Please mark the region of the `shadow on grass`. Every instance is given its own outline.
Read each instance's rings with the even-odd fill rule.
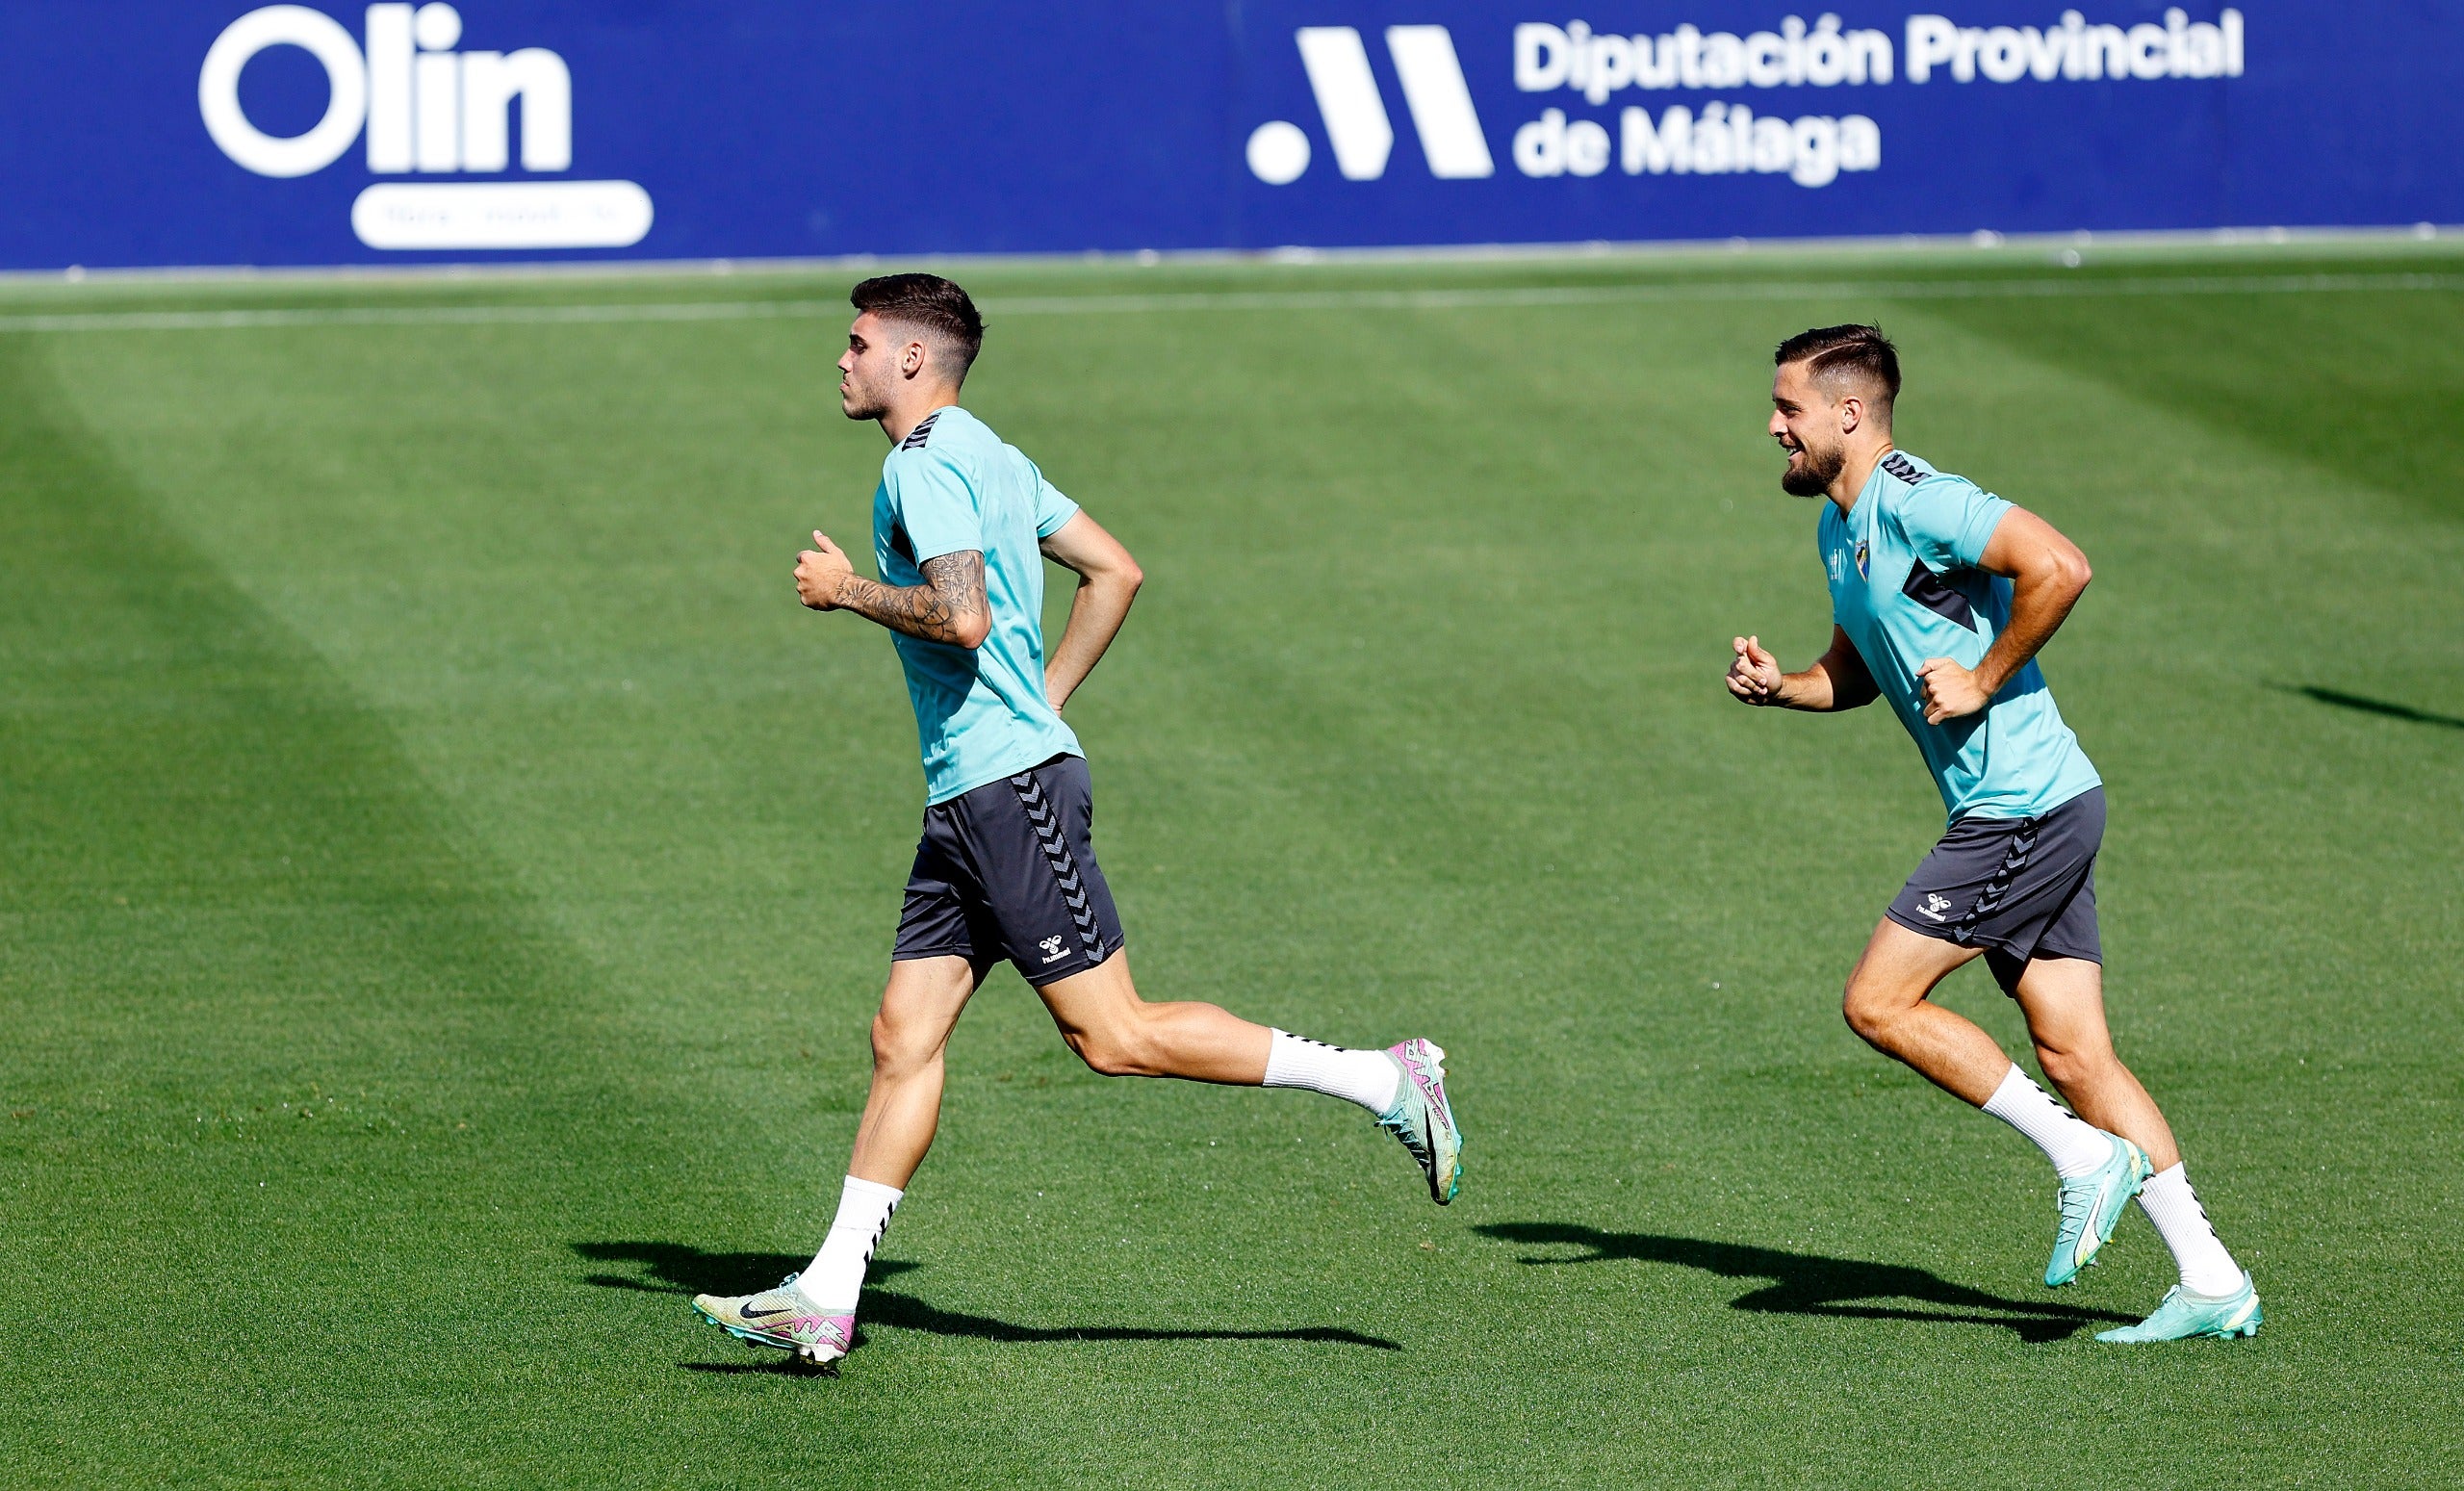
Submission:
[[[2343,708],[2413,723],[2426,724],[2455,730],[2464,730],[2464,718],[2421,709],[2406,706],[2314,685],[2275,685],[2283,691],[2298,694],[2317,702]]]
[[[1399,1343],[1351,1330],[1325,1326],[1254,1330],[1090,1325],[1037,1327],[938,1308],[913,1296],[878,1287],[881,1281],[921,1267],[911,1262],[877,1259],[869,1270],[857,1343],[861,1346],[869,1327],[882,1326],[1000,1343],[1228,1341],[1300,1342],[1400,1350]],[[781,1279],[808,1265],[808,1256],[760,1252],[706,1252],[690,1245],[636,1242],[574,1244],[575,1253],[591,1262],[634,1264],[641,1274],[589,1274],[584,1281],[598,1286],[685,1296],[701,1293],[735,1295],[777,1287]],[[681,1363],[688,1370],[729,1374],[790,1371],[789,1358],[771,1365]]]
[[[2008,1327],[2031,1344],[2062,1340],[2092,1324],[2136,1322],[2138,1318],[2037,1299],[2010,1299],[1952,1282],[1922,1269],[1783,1251],[1767,1247],[1660,1235],[1612,1232],[1582,1225],[1534,1222],[1480,1225],[1476,1231],[1504,1242],[1581,1249],[1570,1255],[1523,1258],[1525,1264],[1549,1265],[1615,1261],[1671,1263],[1729,1277],[1769,1279],[1771,1284],[1735,1298],[1731,1308],[1749,1311]],[[1921,1309],[1856,1301],[1905,1300],[1939,1308]]]

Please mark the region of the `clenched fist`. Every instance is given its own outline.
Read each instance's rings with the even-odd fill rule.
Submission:
[[[1951,719],[1976,714],[1985,709],[1991,700],[1971,670],[1945,656],[1928,659],[1916,672],[1927,723],[1938,725]]]
[[[799,597],[806,606],[818,610],[834,609],[843,584],[853,574],[852,564],[844,553],[818,529],[811,534],[816,548],[800,553],[795,576]]]

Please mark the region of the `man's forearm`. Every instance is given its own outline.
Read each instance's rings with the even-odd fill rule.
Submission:
[[[861,577],[851,575],[843,578],[831,604],[897,631],[925,640],[960,646],[971,645],[959,625],[960,613],[955,610],[950,597],[928,585],[890,587]]]
[[[1834,681],[1821,663],[1817,662],[1805,672],[1783,675],[1778,688],[1772,691],[1773,702],[1782,707],[1811,712],[1827,712],[1833,708],[1835,696]]]
[[[2024,577],[2015,582],[2011,616],[2007,626],[1974,670],[1976,683],[1989,699],[2034,657],[2058,630],[2075,604],[2083,587],[2067,583],[2057,573]]]
[[[1125,621],[1138,588],[1134,583],[1122,583],[1101,578],[1087,578],[1076,589],[1064,632],[1046,664],[1046,695],[1057,710],[1093,670]]]
[[[2061,627],[2092,579],[2092,572],[2083,552],[2040,518],[2021,508],[2012,508],[1998,523],[1981,557],[1979,568],[2012,581],[2011,616],[1993,644],[1969,673],[1969,680],[1988,702],[2034,658]]]
[[[1826,655],[1801,673],[1784,675],[1771,698],[1781,707],[1808,712],[1840,712],[1862,707],[1877,698],[1877,691],[1861,665],[1853,658],[1842,662],[1835,655]]]
[[[980,643],[988,629],[982,553],[964,550],[927,560],[920,566],[923,583],[908,587],[886,586],[850,572],[840,576],[829,602],[834,607],[852,611],[889,629],[924,640],[971,649]]]

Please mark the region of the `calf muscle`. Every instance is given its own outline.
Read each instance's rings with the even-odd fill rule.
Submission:
[[[1214,1005],[1194,1001],[1148,1003],[1140,998],[1131,978],[1125,950],[1098,966],[1041,987],[1039,991],[1066,1041],[1092,1069],[1105,1074],[1170,1077],[1228,1085],[1255,1086],[1264,1082],[1272,1035],[1269,1029],[1242,1019]]]
[[[2166,1170],[2181,1160],[2178,1146],[2164,1115],[2114,1049],[2103,1005],[2100,965],[2084,959],[2037,959],[2025,965],[2014,991],[2026,1017],[2041,1068],[2075,1113],[2097,1128],[2121,1135],[2141,1146],[2158,1171]]]

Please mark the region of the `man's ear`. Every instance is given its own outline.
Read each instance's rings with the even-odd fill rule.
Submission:
[[[1838,403],[1840,431],[1844,434],[1853,434],[1862,423],[1866,411],[1862,398],[1852,395],[1842,398]]]
[[[910,341],[902,347],[900,367],[903,377],[912,379],[921,373],[927,362],[927,349],[920,341]]]

